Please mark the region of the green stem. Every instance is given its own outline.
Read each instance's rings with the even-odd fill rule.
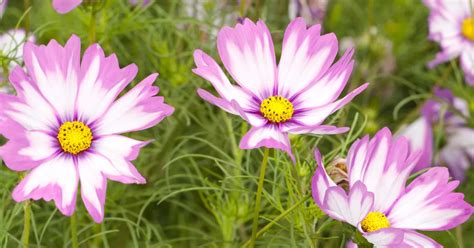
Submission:
[[[460,248],[465,247],[464,244],[462,231],[462,227],[460,226],[459,226],[455,228],[456,237],[457,239],[458,245]]]
[[[310,196],[309,195],[305,197],[288,209],[283,212],[260,230],[256,235],[256,239],[257,238],[259,237],[274,225],[281,219],[288,215],[291,212],[298,207],[308,199],[312,196]],[[242,246],[245,247],[246,247],[250,244],[251,240],[249,240]]]
[[[74,214],[70,217],[71,237],[72,246],[73,248],[77,248],[79,247],[78,242],[78,237],[77,230],[78,232],[77,221],[77,217],[76,213],[72,213]]]
[[[31,227],[31,202],[32,201],[28,200],[24,202],[24,224],[22,237],[21,242],[23,248],[25,248],[29,247],[30,225]]]
[[[24,8],[26,12],[24,19],[24,27],[26,35],[28,35],[30,28],[30,17],[29,12],[30,4],[30,0],[25,0],[23,1],[24,5]]]
[[[257,191],[256,199],[256,203],[254,213],[252,228],[252,236],[250,242],[250,247],[254,247],[257,236],[257,232],[259,215],[260,211],[261,199],[262,194],[265,175],[266,168],[268,163],[269,149],[265,147],[264,154],[261,165],[259,180]]]
[[[241,0],[239,8],[239,11],[240,17],[244,17],[245,15],[246,4],[246,0]]]
[[[91,12],[89,28],[88,36],[89,38],[89,43],[92,44],[96,42],[96,24],[97,26],[96,19],[96,12],[94,6],[91,6]]]
[[[1,57],[3,55],[0,55],[0,62],[2,65],[3,73],[3,77],[1,82],[0,83],[3,86],[4,81],[8,86],[9,71],[7,59],[5,56],[5,58]]]

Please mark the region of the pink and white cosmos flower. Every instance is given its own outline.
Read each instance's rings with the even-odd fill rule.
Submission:
[[[220,97],[217,97],[202,89],[198,89],[198,94],[205,100],[233,114],[239,115],[253,126],[240,142],[240,148],[247,149],[262,147],[275,148],[285,151],[293,158],[288,134],[312,133],[317,134],[334,134],[346,132],[348,128],[323,125],[323,121],[330,115],[348,103],[369,85],[362,85],[341,99],[337,100],[344,88],[352,71],[354,62],[352,58],[353,50],[349,49],[336,63],[331,66],[336,56],[338,48],[337,38],[333,33],[320,35],[321,26],[317,25],[307,28],[303,18],[297,18],[289,24],[284,34],[282,54],[277,67],[274,48],[270,32],[262,20],[255,23],[247,19],[233,28],[224,26],[218,34],[217,43],[219,55],[225,67],[238,85],[231,84],[219,65],[209,56],[199,49],[194,52],[194,59],[197,67],[192,71],[207,80],[213,85]]]
[[[349,187],[348,193],[334,182],[326,172],[319,151],[315,150],[315,156],[318,166],[312,180],[312,194],[315,202],[326,214],[337,220],[349,223],[358,229],[366,239],[377,247],[441,247],[438,243],[426,236],[415,231],[417,230],[430,231],[447,230],[459,225],[469,219],[474,209],[470,204],[464,201],[464,194],[452,192],[459,184],[458,180],[449,182],[449,174],[447,168],[433,167],[415,179],[406,187],[406,182],[412,170],[420,157],[420,152],[409,152],[409,144],[405,137],[393,139],[389,129],[383,127],[372,140],[367,136],[355,142],[351,147],[348,153],[347,160]]]
[[[473,10],[470,5],[471,0],[424,0],[424,4],[430,9],[429,24],[429,38],[439,43],[443,50],[437,54],[435,59],[429,63],[429,67],[433,67],[441,63],[460,57],[461,66],[464,72],[466,82],[474,86],[474,17],[472,16]]]
[[[158,74],[150,75],[122,96],[117,97],[135,77],[137,73],[137,66],[132,64],[120,69],[116,55],[106,57],[101,47],[97,44],[92,45],[86,49],[81,61],[81,48],[80,39],[76,36],[72,36],[63,47],[53,40],[47,45],[38,46],[28,41],[24,48],[24,59],[26,66],[26,72],[20,67],[16,67],[11,73],[9,78],[18,95],[0,94],[1,112],[0,133],[9,140],[0,150],[0,155],[9,169],[16,171],[28,171],[27,175],[13,191],[13,199],[18,202],[30,199],[54,200],[58,209],[65,215],[72,215],[75,210],[77,189],[80,181],[82,199],[88,211],[96,222],[103,221],[107,179],[127,184],[146,182],[131,162],[138,156],[140,148],[146,145],[150,141],[141,141],[122,136],[122,133],[141,130],[152,127],[173,112],[173,108],[165,103],[163,97],[156,96],[159,90],[153,83]]]

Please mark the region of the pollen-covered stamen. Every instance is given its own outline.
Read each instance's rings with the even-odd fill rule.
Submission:
[[[266,119],[267,119],[271,122],[278,123],[284,122],[290,120],[294,112],[293,105],[289,100],[283,97],[279,96],[271,96],[262,101],[260,107],[260,111]]]
[[[82,122],[78,121],[67,121],[62,124],[59,129],[57,136],[59,142],[63,151],[71,154],[76,155],[81,152],[87,150],[91,146],[92,140],[92,132],[90,128]]]
[[[470,40],[474,42],[474,18],[470,17],[467,18],[462,21],[462,32],[463,36]]]
[[[388,219],[384,214],[380,212],[375,211],[373,212],[369,212],[366,217],[362,220],[361,224],[361,228],[366,232],[373,232],[383,228],[388,228],[390,227],[390,223]]]

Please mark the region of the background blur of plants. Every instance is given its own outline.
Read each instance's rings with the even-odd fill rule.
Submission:
[[[122,66],[133,63],[139,66],[138,80],[155,71],[161,73],[157,82],[167,102],[176,107],[175,114],[152,129],[132,136],[138,139],[155,139],[152,143],[143,149],[135,164],[148,180],[147,185],[126,185],[110,182],[108,186],[105,223],[95,224],[85,211],[82,202],[78,200],[79,241],[83,247],[239,247],[249,239],[257,180],[262,150],[241,151],[237,144],[248,127],[240,118],[232,116],[206,103],[197,96],[196,87],[210,88],[209,84],[191,72],[194,65],[191,53],[198,47],[218,59],[214,40],[218,30],[222,25],[234,25],[240,17],[265,20],[274,38],[277,57],[279,56],[284,29],[290,20],[287,1],[275,0],[220,1],[202,0],[156,0],[147,8],[131,7],[126,0],[109,0],[97,8],[96,37],[108,54],[116,53]],[[430,71],[425,65],[439,49],[437,45],[427,40],[427,10],[419,0],[330,0],[323,25],[325,32],[333,32],[338,36],[340,48],[356,47],[356,65],[348,87],[352,89],[365,82],[371,82],[370,87],[351,104],[327,120],[341,126],[351,126],[352,130],[347,135],[291,137],[297,162],[295,166],[283,152],[272,151],[265,184],[260,230],[270,223],[256,244],[267,247],[343,247],[348,236],[346,227],[339,223],[328,221],[310,199],[310,182],[315,166],[312,150],[317,146],[321,151],[327,164],[336,157],[344,157],[351,143],[366,133],[372,134],[383,126],[389,126],[394,132],[417,117],[420,105],[432,95],[432,86],[437,85],[447,87],[470,104],[470,125],[474,128],[474,89],[463,82],[462,72],[456,62],[444,64]],[[31,7],[26,15],[23,1],[11,0],[0,23],[0,33],[24,25],[29,17],[29,28],[38,43],[45,43],[54,38],[63,44],[73,33],[82,37],[84,50],[88,43],[91,27],[90,8],[84,6],[64,15],[57,14],[52,8],[50,0],[30,0]],[[70,245],[69,220],[58,212],[52,203],[33,202],[32,247],[62,247]],[[17,248],[22,230],[22,205],[14,203],[10,194],[20,176],[1,165],[0,170],[0,246]],[[447,247],[474,246],[474,223],[472,219],[458,229],[429,235]],[[474,202],[474,176],[472,165],[466,180],[460,188],[470,203]],[[443,133],[437,133],[438,138],[443,142]]]

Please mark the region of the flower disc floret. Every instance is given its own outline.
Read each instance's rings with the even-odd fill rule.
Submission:
[[[461,31],[464,37],[474,42],[474,18],[470,17],[465,19],[464,19],[462,23],[462,27]]]
[[[376,212],[369,212],[366,217],[362,220],[361,224],[361,228],[366,232],[373,232],[381,229],[390,227],[390,223],[387,217],[383,213],[374,211]]]
[[[92,138],[93,138],[91,129],[86,125],[82,122],[78,121],[67,121],[62,124],[59,129],[57,136],[57,138],[64,152],[66,152],[75,155],[90,148],[92,142]]]
[[[271,96],[262,101],[260,107],[260,111],[266,119],[267,119],[271,122],[276,123],[286,122],[286,121],[290,120],[294,112],[293,105],[289,100],[281,96]]]

